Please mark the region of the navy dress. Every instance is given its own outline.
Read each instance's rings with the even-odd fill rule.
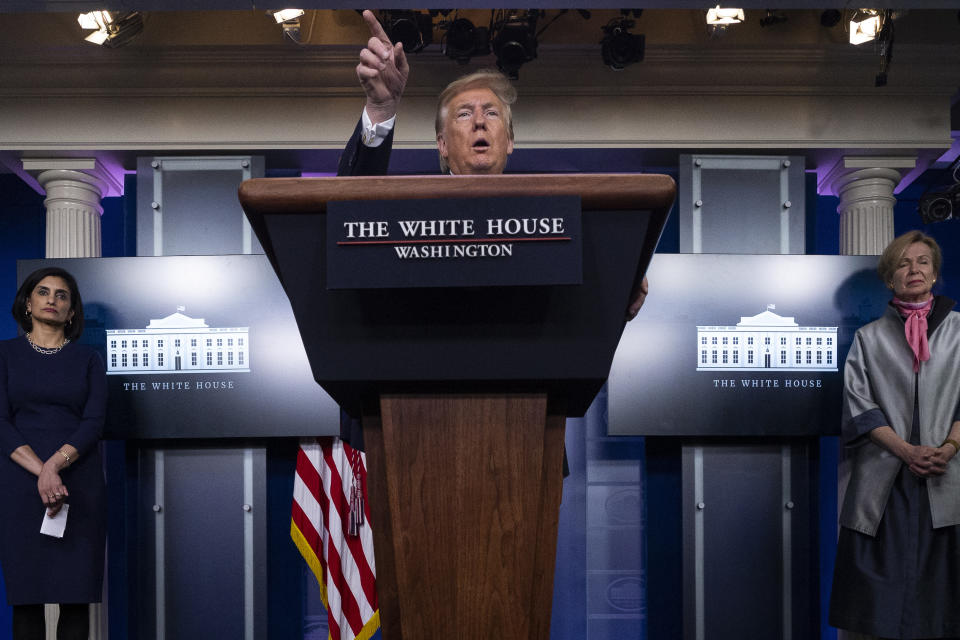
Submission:
[[[106,498],[101,456],[98,444],[104,421],[106,398],[105,368],[99,355],[88,346],[70,343],[57,353],[48,355],[35,351],[24,337],[0,342],[0,557],[9,605],[49,603],[84,603],[101,601],[105,546]],[[28,444],[43,462],[68,443],[79,451],[78,460],[60,472],[61,478],[70,494],[66,501],[70,505],[64,536],[59,539],[39,533],[46,509],[38,493],[36,477],[9,458],[13,451],[24,444]]]

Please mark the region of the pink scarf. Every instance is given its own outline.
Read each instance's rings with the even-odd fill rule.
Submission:
[[[922,303],[905,302],[897,298],[893,299],[892,303],[898,309],[900,314],[905,320],[905,333],[906,339],[914,354],[914,371],[918,373],[920,361],[929,361],[930,357],[927,335],[928,327],[927,316],[932,308],[933,297]]]

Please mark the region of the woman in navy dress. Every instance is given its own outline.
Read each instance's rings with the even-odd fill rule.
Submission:
[[[75,279],[61,268],[44,268],[27,277],[17,294],[11,311],[25,335],[0,342],[0,556],[9,604],[13,607],[13,637],[17,640],[45,639],[44,603],[60,604],[57,640],[87,640],[89,635],[89,603],[101,601],[105,542],[105,486],[98,444],[104,421],[106,398],[105,368],[100,357],[92,348],[75,342],[83,330],[83,306]],[[62,538],[40,533],[44,516],[68,516]]]

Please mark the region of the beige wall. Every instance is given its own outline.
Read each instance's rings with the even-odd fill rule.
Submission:
[[[710,39],[697,11],[647,10],[635,30],[647,35],[646,60],[617,73],[603,66],[599,54],[600,26],[617,12],[595,11],[589,23],[574,12],[564,15],[541,36],[539,59],[521,68],[516,114],[518,147],[610,146],[667,149],[807,151],[808,167],[815,167],[823,151],[916,153],[926,163],[951,146],[950,100],[960,85],[960,46],[957,42],[955,12],[913,11],[899,23],[889,87],[872,86],[880,61],[871,44],[857,49],[845,43],[842,29],[820,28],[817,12],[789,12],[789,23],[764,30],[753,21],[730,29],[724,38]],[[126,48],[111,50],[84,43],[73,14],[0,15],[0,151],[46,156],[53,152],[117,150],[126,166],[137,151],[189,151],[338,148],[356,121],[363,100],[352,69],[365,31],[355,11],[310,11],[302,26],[306,47],[283,42],[278,27],[260,11],[151,14],[141,37]],[[434,48],[411,57],[413,70],[397,134],[398,146],[433,147],[433,99],[441,86],[464,70]]]

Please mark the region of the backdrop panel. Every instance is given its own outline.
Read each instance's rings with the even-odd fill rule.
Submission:
[[[108,370],[109,403],[106,427],[107,438],[198,438],[333,435],[339,434],[339,408],[314,380],[289,303],[265,255],[234,255],[230,256],[199,256],[28,260],[18,261],[18,282],[41,266],[61,266],[76,276],[83,296],[86,326],[82,341],[99,348]]]
[[[660,254],[652,262],[648,275],[652,290],[638,318],[628,324],[616,352],[609,379],[610,435],[755,436],[831,435],[839,432],[843,365],[856,329],[881,315],[890,294],[876,276],[876,256]]]

